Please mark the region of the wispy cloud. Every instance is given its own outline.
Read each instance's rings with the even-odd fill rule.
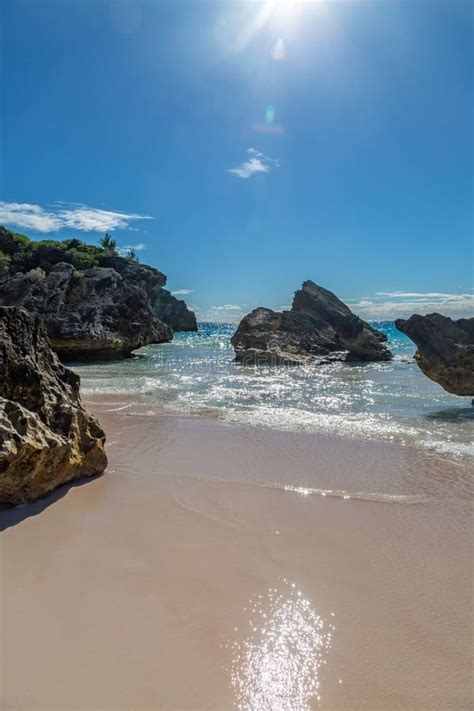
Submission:
[[[181,295],[187,295],[195,292],[193,291],[195,290],[185,289],[181,289],[170,292],[174,295],[174,296]]]
[[[146,249],[146,245],[143,243],[139,243],[135,244],[131,244],[125,245],[120,249],[131,251],[129,250],[140,251]]]
[[[204,321],[232,323],[237,323],[246,314],[246,305],[228,304],[221,305],[213,305],[205,309],[200,309],[198,306],[193,309],[197,312],[199,320]]]
[[[225,305],[215,306],[211,306],[210,308],[217,311],[227,311],[240,310],[242,307],[240,305],[226,304]]]
[[[143,243],[138,243],[136,244],[128,244],[118,248],[119,253],[123,256],[127,256],[130,252],[134,252],[141,251],[145,249],[146,249],[146,245]]]
[[[43,233],[55,232],[67,228],[83,231],[103,232],[130,228],[131,223],[140,220],[155,219],[150,216],[94,208],[78,203],[71,204],[59,203],[44,207],[36,204],[6,202],[0,201],[0,223],[11,226]]]
[[[51,232],[61,229],[62,221],[53,212],[47,211],[38,205],[19,203],[0,202],[0,223],[7,225],[28,229],[40,232]]]
[[[452,294],[444,292],[416,292],[396,291],[391,292],[376,292],[376,296],[396,297],[407,298],[424,299],[429,298],[442,299],[446,298],[457,297],[459,294]]]
[[[391,292],[378,292],[372,297],[366,297],[358,299],[347,299],[350,304],[351,309],[363,318],[377,320],[389,320],[408,317],[415,313],[423,315],[428,313],[437,312],[453,318],[471,317],[474,312],[474,293],[427,292],[393,291]]]
[[[247,151],[248,159],[234,168],[227,169],[228,172],[242,179],[247,179],[258,174],[267,174],[273,169],[279,166],[279,162],[276,160],[269,157],[253,148],[249,148]]]

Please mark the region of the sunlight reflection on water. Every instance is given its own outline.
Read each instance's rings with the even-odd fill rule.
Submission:
[[[249,633],[244,639],[231,643],[232,653],[231,684],[235,694],[237,707],[243,711],[307,711],[315,701],[320,705],[320,669],[327,663],[326,656],[331,647],[334,626],[319,615],[294,583],[290,584],[285,580],[286,586],[283,592],[271,587],[265,595],[260,595],[249,601],[249,606],[243,610],[249,615]]]
[[[409,444],[461,458],[473,457],[473,411],[469,399],[451,395],[424,376],[413,360],[414,344],[398,332],[393,323],[376,324],[386,334],[395,357],[390,363],[345,364],[341,363],[295,367],[244,367],[235,363],[230,338],[236,328],[228,324],[201,324],[198,333],[177,333],[171,343],[147,346],[141,350],[138,357],[127,361],[81,365],[75,368],[80,375],[82,392],[87,396],[121,393],[138,397],[172,411],[195,414],[214,413],[228,423],[248,424],[285,430],[316,431]]]

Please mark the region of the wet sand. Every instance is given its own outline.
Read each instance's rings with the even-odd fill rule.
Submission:
[[[472,708],[472,478],[474,467],[398,446],[326,436],[227,426],[210,418],[179,417],[120,402],[89,402],[108,434],[110,465],[104,477],[62,490],[32,506],[1,513],[2,616],[1,651],[2,709],[100,710],[107,709],[231,709],[235,707],[287,711],[298,708],[458,710]]]

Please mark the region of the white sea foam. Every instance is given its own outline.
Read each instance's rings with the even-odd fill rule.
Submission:
[[[207,415],[211,412],[229,423],[241,423],[287,430],[316,431],[409,444],[452,457],[467,458],[474,456],[474,411],[468,398],[461,398],[451,395],[424,376],[413,361],[414,345],[390,324],[385,325],[395,357],[392,362],[360,365],[331,364],[319,366],[250,368],[235,364],[230,343],[233,327],[220,325],[206,325],[197,334],[176,334],[173,343],[147,347],[140,352],[141,357],[128,361],[77,367],[81,375],[83,392],[87,395],[122,394],[142,397],[151,404],[172,411]]]

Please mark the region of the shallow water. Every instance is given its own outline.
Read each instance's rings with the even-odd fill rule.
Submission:
[[[198,333],[176,333],[172,343],[148,346],[140,350],[137,357],[127,361],[73,366],[81,376],[83,393],[87,396],[121,394],[136,395],[150,403],[172,411],[218,416],[227,422],[252,424],[287,430],[318,431],[357,437],[380,439],[418,446],[460,458],[474,455],[474,410],[469,399],[448,394],[438,385],[423,375],[413,360],[415,345],[396,329],[392,321],[375,325],[386,333],[395,358],[390,363],[334,364],[291,367],[245,367],[234,362],[230,338],[235,329],[235,325],[202,323]]]
[[[472,465],[394,444],[239,425],[229,427],[211,418],[173,415],[126,397],[100,397],[86,402],[108,432],[108,474],[28,507],[5,512],[1,542],[3,639],[1,708],[12,711],[126,709],[189,710],[328,711],[455,711],[472,707]]]

